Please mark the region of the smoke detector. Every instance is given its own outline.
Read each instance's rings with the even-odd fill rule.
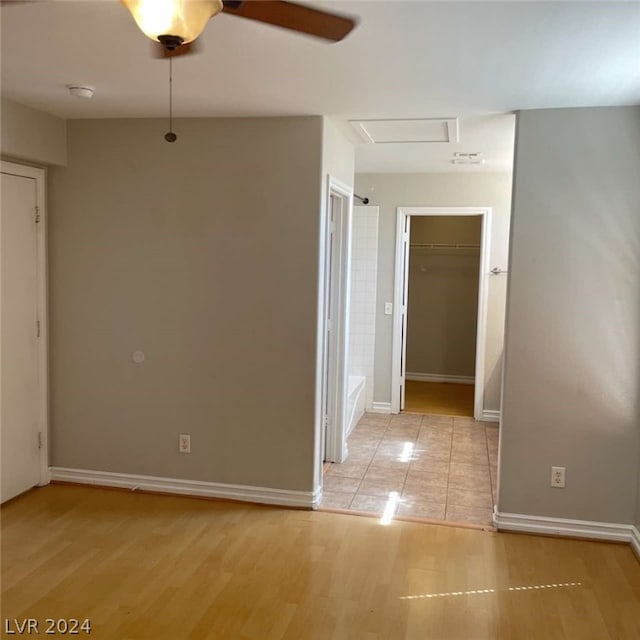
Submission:
[[[90,99],[93,97],[95,91],[94,87],[76,84],[71,84],[66,86],[67,87],[71,95],[79,98]]]

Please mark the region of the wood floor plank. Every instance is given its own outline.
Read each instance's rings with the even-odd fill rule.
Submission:
[[[2,617],[7,619],[72,617],[92,620],[91,638],[110,640],[204,640],[354,640],[637,640],[640,636],[640,565],[628,546],[482,531],[396,521],[384,527],[378,519],[281,508],[104,490],[96,488],[53,485],[31,492],[1,507]]]
[[[440,383],[409,380],[405,382],[405,411],[415,413],[431,414],[451,416],[473,417],[474,409],[474,384]]]

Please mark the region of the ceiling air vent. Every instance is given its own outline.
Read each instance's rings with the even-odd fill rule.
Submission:
[[[422,119],[390,119],[368,120],[355,120],[349,121],[364,143],[382,144],[405,143],[457,143],[459,139],[458,118],[424,118]]]

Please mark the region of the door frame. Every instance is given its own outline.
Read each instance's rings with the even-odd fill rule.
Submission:
[[[482,421],[484,412],[485,368],[487,332],[488,289],[492,207],[429,207],[397,207],[396,245],[394,287],[391,385],[391,413],[399,413],[403,404],[404,392],[404,378],[406,371],[406,336],[403,340],[403,332],[406,328],[408,280],[405,276],[408,267],[409,257],[408,248],[411,216],[482,216],[479,268],[477,325],[476,336],[474,404],[474,418]]]
[[[353,201],[353,188],[328,174],[323,192],[320,219],[318,290],[318,315],[316,383],[315,447],[316,451],[314,470],[316,493],[322,488],[322,466],[325,461],[343,462],[347,455],[345,424],[347,408],[348,380],[349,291],[350,287],[351,236]],[[340,205],[335,222],[339,250],[335,261],[336,277],[333,284],[338,288],[333,292],[336,305],[331,331],[336,338],[333,344],[332,353],[328,352],[328,314],[332,283],[328,281],[332,199],[337,199]],[[334,389],[329,389],[325,383],[330,365],[334,372]],[[329,424],[325,423],[325,410],[328,393],[334,398],[329,409]]]
[[[1,173],[21,177],[34,179],[36,191],[36,203],[38,219],[36,231],[37,244],[36,249],[37,271],[37,309],[40,333],[38,344],[39,383],[39,426],[40,438],[39,461],[40,481],[37,486],[43,486],[50,483],[49,456],[49,426],[48,403],[49,392],[48,383],[48,354],[47,259],[47,236],[46,195],[45,189],[46,181],[46,173],[45,169],[5,161],[1,161],[0,166]]]

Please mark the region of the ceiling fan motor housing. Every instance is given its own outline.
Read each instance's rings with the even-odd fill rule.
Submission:
[[[184,43],[184,39],[182,37],[175,35],[159,35],[158,40],[163,46],[167,51],[174,51]]]

